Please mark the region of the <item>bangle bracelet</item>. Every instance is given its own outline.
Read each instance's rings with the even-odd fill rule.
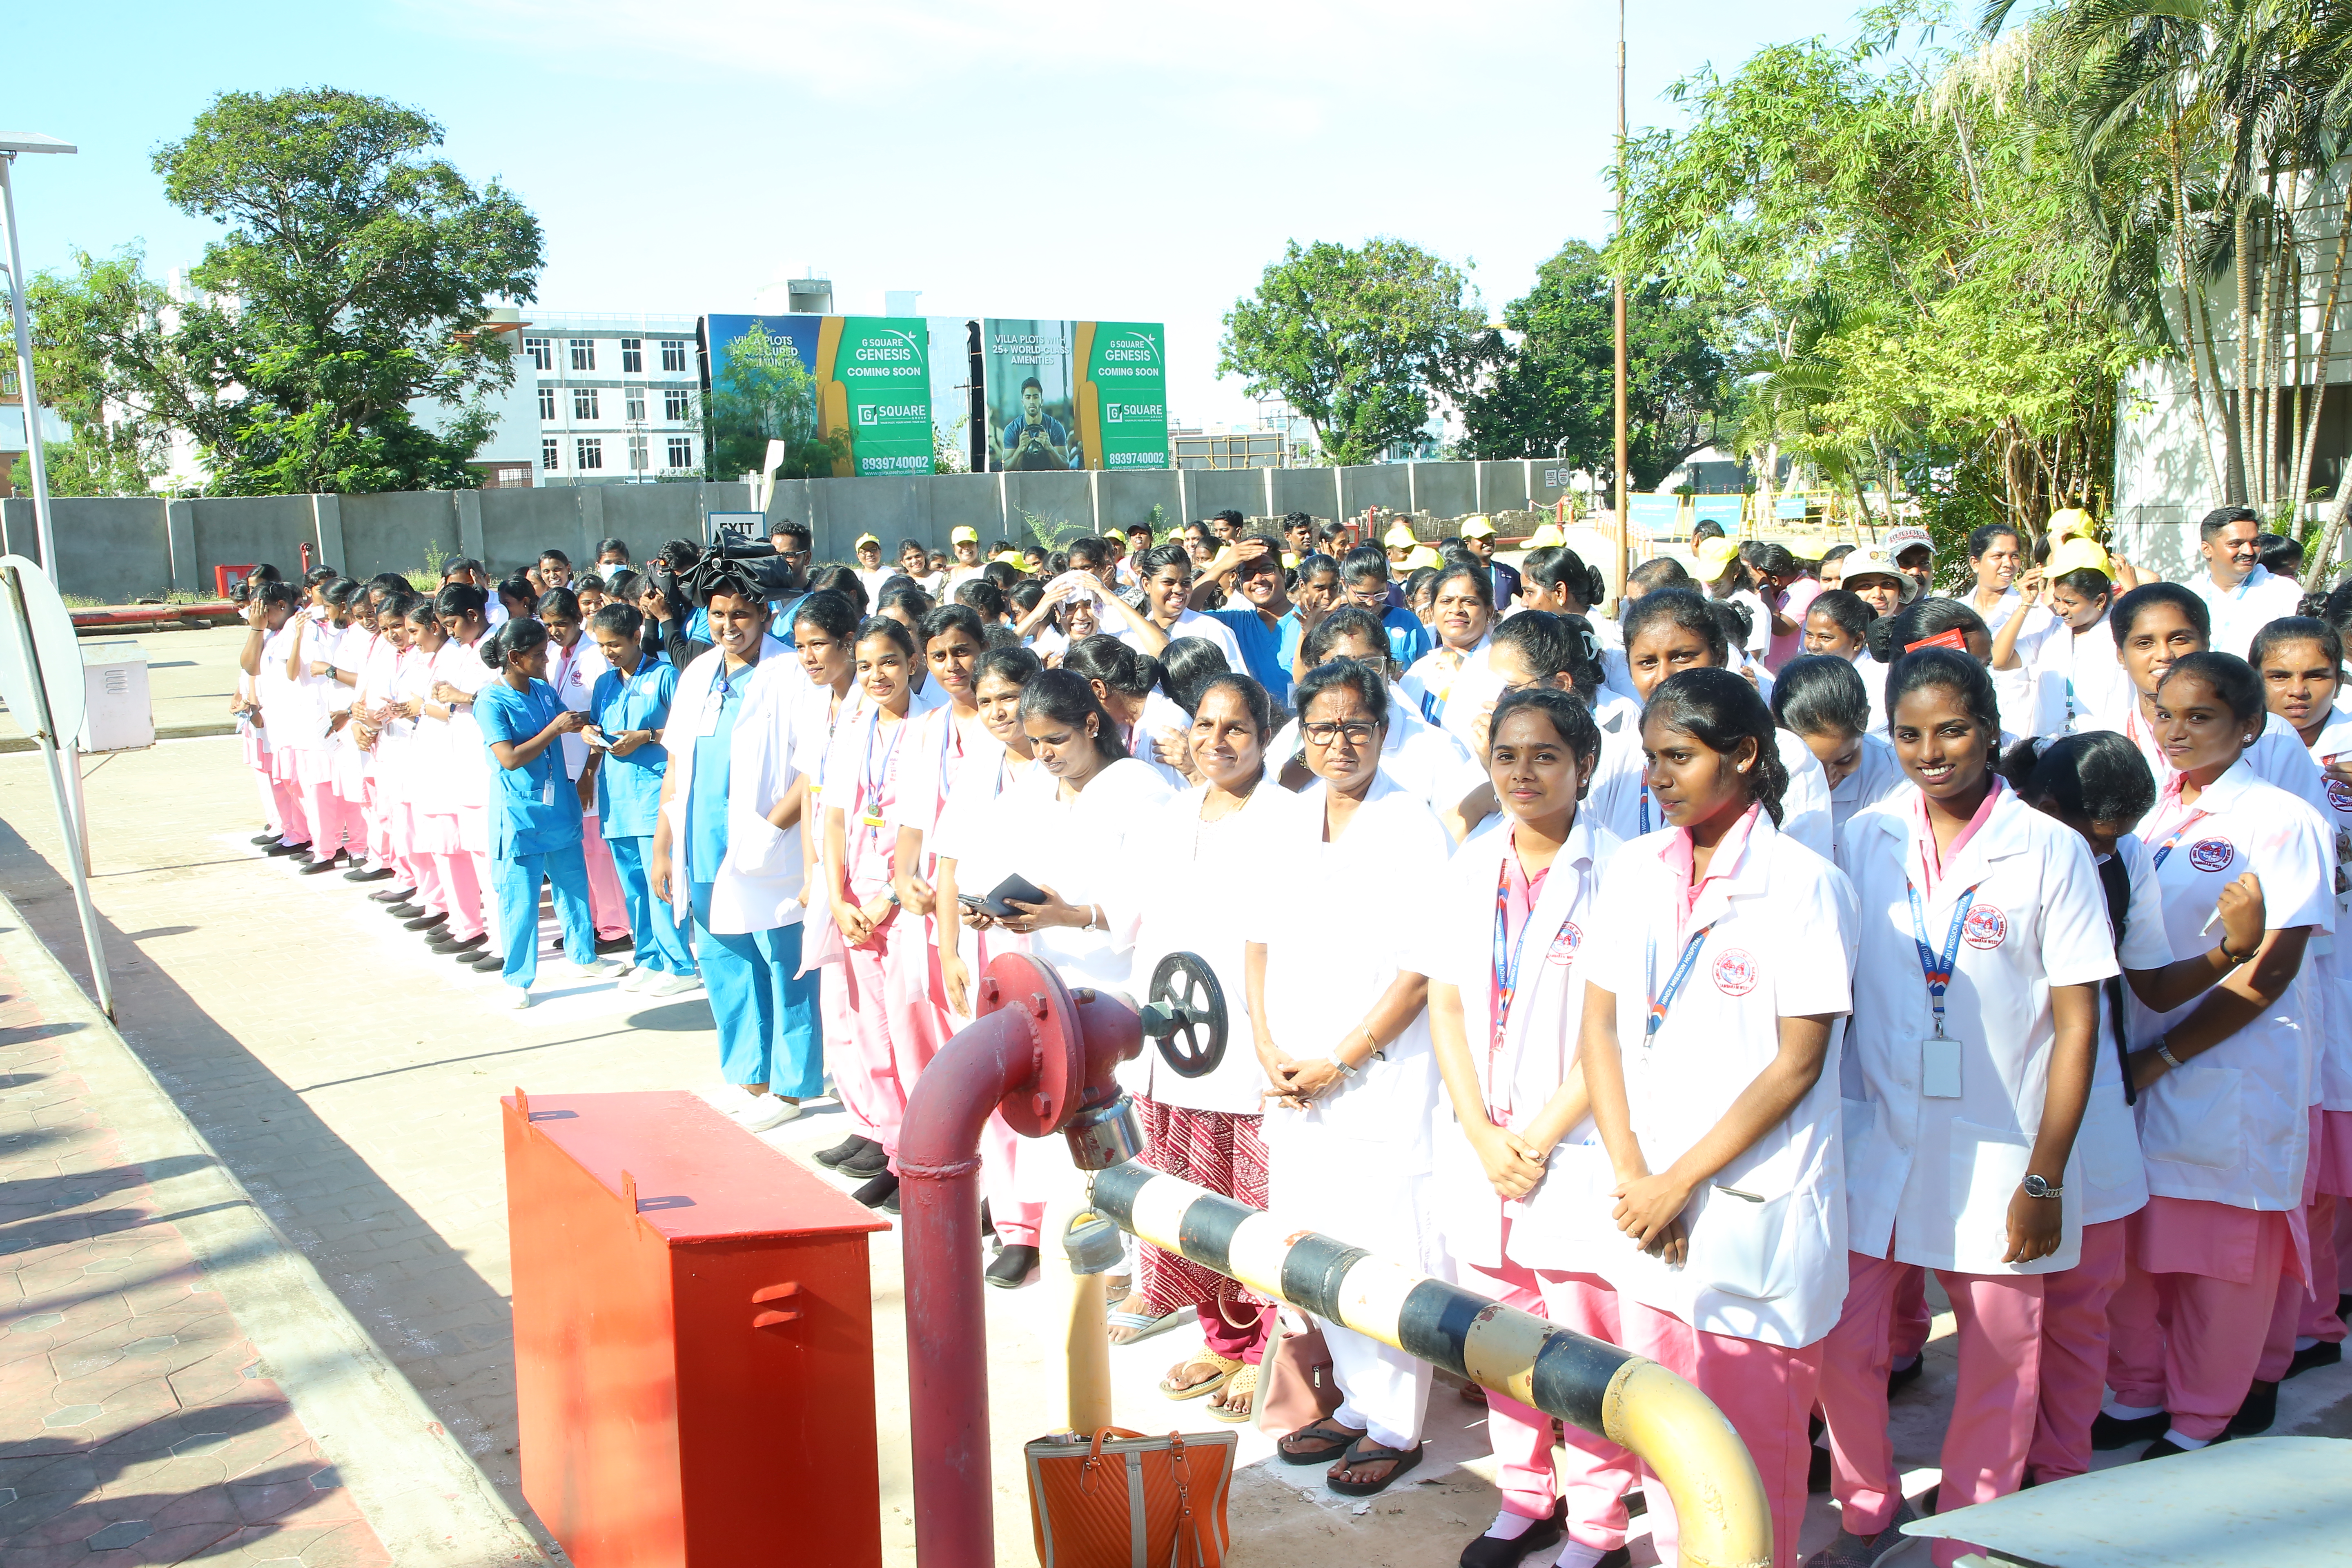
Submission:
[[[2218,944],[2218,951],[2234,966],[2242,966],[2252,962],[2256,952],[2251,952],[2242,956],[2231,952],[2225,939]]]
[[[1366,1039],[1370,1049],[1371,1058],[1384,1060],[1381,1045],[1368,1026],[1360,1024],[1360,1031]]]
[[[2160,1058],[2170,1068],[2179,1068],[2183,1066],[2180,1060],[2170,1051],[2168,1041],[2161,1041],[2158,1043],[2157,1051]]]

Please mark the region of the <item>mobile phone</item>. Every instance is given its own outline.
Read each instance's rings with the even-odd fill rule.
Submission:
[[[610,748],[611,742],[598,727],[592,724],[584,727],[579,733],[584,741],[591,748],[602,750]]]
[[[965,908],[977,910],[982,908],[983,900],[980,896],[971,894],[960,894],[958,898],[959,904]]]

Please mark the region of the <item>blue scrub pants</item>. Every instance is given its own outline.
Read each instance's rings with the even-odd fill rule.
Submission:
[[[586,869],[582,847],[577,842],[545,853],[492,857],[499,934],[504,947],[503,981],[528,991],[535,980],[537,962],[539,889],[542,877],[552,885],[554,904],[568,959],[582,965],[595,962],[594,934]]]
[[[824,1071],[819,1005],[819,973],[798,977],[803,930],[798,922],[748,934],[718,934],[708,928],[711,883],[691,884],[695,949],[719,1039],[722,1073],[730,1084],[766,1083],[772,1094],[799,1100],[823,1094]]]
[[[646,868],[650,857],[651,836],[620,836],[607,838],[632,930],[634,963],[655,973],[688,976],[695,973],[695,963],[687,951],[681,927],[668,903],[652,898]]]

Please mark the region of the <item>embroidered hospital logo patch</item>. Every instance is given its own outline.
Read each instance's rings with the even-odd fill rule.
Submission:
[[[1752,955],[1744,950],[1731,949],[1724,952],[1715,961],[1711,975],[1719,991],[1728,995],[1742,996],[1753,990],[1759,979],[1759,964]]]
[[[2233,862],[2235,856],[2234,846],[2229,838],[2215,837],[2198,841],[2189,847],[2188,853],[2190,863],[2198,870],[2210,873],[2224,870]]]
[[[1572,961],[1580,944],[1581,939],[1580,929],[1572,922],[1565,922],[1550,946],[1547,956],[1549,963],[1564,967]]]
[[[2339,813],[2352,814],[2352,786],[2333,776],[2324,777],[2324,784],[2326,795],[2332,807]]]
[[[1981,950],[1990,950],[1999,947],[2006,936],[2006,918],[1997,907],[1979,904],[1972,907],[1964,923],[1964,937],[1969,945]]]

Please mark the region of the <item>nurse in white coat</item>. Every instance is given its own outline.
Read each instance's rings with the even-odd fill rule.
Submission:
[[[1756,1460],[1772,1511],[1776,1563],[1795,1568],[1809,1462],[1808,1420],[1821,1382],[1822,1342],[1835,1323],[1846,1288],[1846,1220],[1837,1059],[1839,1026],[1850,1008],[1856,903],[1843,873],[1777,827],[1783,780],[1769,713],[1750,684],[1727,671],[1694,668],[1654,688],[1643,717],[1650,784],[1666,824],[1614,858],[1589,935],[1580,1050],[1596,1125],[1611,1158],[1613,1194],[1598,1201],[1622,1235],[1599,1251],[1601,1271],[1617,1288],[1624,1345],[1686,1376],[1725,1413]],[[1672,1561],[1679,1531],[1661,1488],[1645,1488],[1660,1559]]]
[[[1900,1538],[1887,1534],[1906,1508],[1887,1426],[1887,1377],[1895,1291],[1908,1266],[1936,1269],[1958,1322],[1958,1378],[1941,1453],[1943,1507],[1985,1502],[2018,1489],[2036,1421],[2042,1275],[2074,1267],[2080,1252],[2079,1173],[2072,1160],[2091,1081],[2099,984],[2118,973],[2097,875],[2084,839],[2021,800],[1994,770],[2000,724],[1989,671],[1961,650],[1931,647],[1897,659],[1887,679],[1893,741],[1912,788],[1851,824],[1845,847],[1862,913],[1853,1015],[1843,1064],[1851,1284],[1825,1359],[1822,1392],[1843,1524],[1838,1542],[1816,1563],[1864,1565]],[[1948,1539],[1936,1544],[1937,1568],[1947,1568],[1970,1548]]]
[[[1438,1081],[1424,1020],[1425,977],[1413,969],[1415,935],[1396,910],[1425,907],[1442,875],[1451,841],[1427,807],[1379,768],[1389,690],[1380,669],[1342,658],[1312,669],[1295,689],[1313,783],[1296,799],[1265,859],[1259,898],[1245,932],[1248,1005],[1254,1038],[1274,1097],[1266,1114],[1270,1207],[1296,1226],[1321,1231],[1411,1268],[1425,1267],[1432,1238],[1426,1213],[1431,1119]],[[1279,1451],[1290,1464],[1328,1463],[1327,1484],[1345,1496],[1371,1496],[1419,1464],[1430,1364],[1330,1321],[1322,1325],[1343,1401],[1333,1415],[1284,1437]]]
[[[1389,714],[1380,763],[1381,769],[1431,807],[1444,821],[1472,793],[1484,793],[1485,772],[1450,731],[1424,721],[1395,681],[1388,632],[1378,616],[1360,606],[1344,605],[1333,610],[1303,639],[1298,668],[1307,670],[1333,658],[1354,658],[1382,671],[1389,679]],[[1277,766],[1297,767],[1293,783],[1304,784],[1299,730],[1295,718],[1279,731],[1268,752]]]
[[[1402,677],[1401,687],[1428,721],[1446,727],[1467,749],[1472,740],[1471,724],[1495,695],[1499,685],[1487,668],[1486,656],[1490,631],[1496,619],[1491,572],[1475,564],[1459,563],[1446,567],[1429,584],[1433,607],[1432,629],[1439,640],[1436,647],[1415,661]],[[1463,700],[1457,707],[1453,700],[1457,692]]]
[[[1858,815],[1903,790],[1907,783],[1890,740],[1871,728],[1869,699],[1862,677],[1850,661],[1832,656],[1806,655],[1785,665],[1776,684],[1769,703],[1779,728],[1799,736],[1821,763],[1829,786],[1836,865],[1850,872],[1844,837],[1847,825]]]
[[[2047,616],[2013,617],[1995,632],[1992,660],[1997,688],[2017,687],[2031,734],[2051,736],[2120,726],[2136,695],[2117,661],[2107,613],[2114,597],[2105,552],[2090,540],[2071,540],[2053,552],[2047,570],[2028,574],[2019,590],[2029,607],[2047,602]]]
[[[1428,928],[1430,1037],[1453,1114],[1439,1113],[1434,1131],[1433,1198],[1444,1247],[1469,1289],[1610,1343],[1621,1337],[1615,1291],[1590,1268],[1595,1244],[1606,1240],[1595,1199],[1607,1188],[1605,1155],[1591,1127],[1573,1038],[1584,984],[1580,960],[1606,866],[1622,843],[1581,817],[1579,800],[1601,749],[1601,736],[1583,701],[1558,689],[1530,688],[1506,695],[1488,721],[1490,778],[1503,814],[1464,843],[1448,866]],[[1572,1536],[1561,1562],[1586,1568],[1625,1544],[1624,1493],[1635,1481],[1633,1461],[1622,1447],[1567,1427],[1565,1479],[1555,1486],[1551,1417],[1498,1394],[1488,1394],[1487,1426],[1503,1504],[1496,1519],[1461,1555],[1468,1568],[1504,1568]]]
[[[1630,673],[1644,702],[1668,677],[1688,668],[1727,668],[1731,650],[1706,596],[1688,589],[1659,589],[1646,594],[1625,612],[1624,626]],[[1777,830],[1827,859],[1833,859],[1834,839],[1829,783],[1822,764],[1801,737],[1777,726],[1770,737],[1786,779]],[[1629,843],[1664,826],[1665,816],[1645,789],[1646,764],[1641,746],[1629,742],[1610,747],[1588,799],[1599,821]]]
[[[2174,769],[2145,828],[2155,850],[2168,934],[2176,951],[2191,951],[2223,884],[2250,870],[2259,880],[2267,911],[2265,934],[2251,960],[2204,998],[2164,1013],[2135,1009],[2133,1065],[2151,1200],[2130,1221],[2127,1277],[2112,1305],[2111,1400],[2093,1434],[2104,1449],[2152,1436],[2151,1455],[2202,1447],[2221,1436],[2247,1400],[2269,1339],[2294,1327],[2274,1321],[2282,1274],[2309,1282],[2305,1203],[2315,1043],[2306,1026],[2313,1001],[2305,968],[2306,946],[2334,930],[2333,849],[2319,815],[2252,774],[2242,753],[2265,716],[2259,679],[2242,660],[2222,654],[2191,654],[2176,660],[2158,692],[2158,731]]]

